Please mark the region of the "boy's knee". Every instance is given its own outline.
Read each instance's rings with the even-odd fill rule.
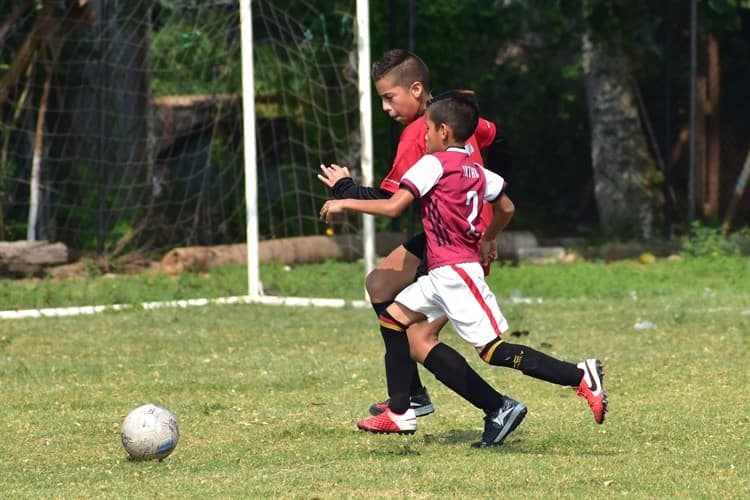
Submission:
[[[422,339],[414,341],[411,337],[409,337],[410,357],[415,361],[421,364],[423,364],[428,354],[438,343],[438,339]]]
[[[368,293],[372,296],[372,292],[377,291],[378,281],[379,279],[378,274],[378,270],[374,268],[366,277],[365,282],[365,286]]]
[[[392,283],[389,283],[385,272],[377,269],[375,269],[368,274],[365,281],[365,286],[371,302],[375,303],[392,301],[396,294],[393,290]]]

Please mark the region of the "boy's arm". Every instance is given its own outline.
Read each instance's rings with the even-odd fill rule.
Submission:
[[[496,239],[498,235],[509,223],[514,213],[515,209],[513,202],[504,192],[496,201],[492,203],[493,211],[493,217],[490,223],[484,232],[480,246],[480,253],[482,260],[482,265],[487,266],[497,258],[497,246]]]
[[[340,180],[333,186],[332,191],[333,197],[337,199],[353,198],[363,200],[371,200],[386,199],[390,197],[392,193],[381,188],[364,186],[357,184],[349,177]]]
[[[320,213],[320,218],[326,222],[330,222],[332,216],[347,211],[354,211],[374,215],[385,216],[393,218],[402,214],[415,198],[411,191],[406,188],[401,188],[388,199],[368,200],[355,199],[329,200],[322,207]]]
[[[496,201],[492,203],[493,209],[493,218],[483,235],[483,240],[488,241],[494,241],[498,235],[509,223],[514,213],[515,209],[513,202],[506,194],[502,194]]]
[[[332,189],[332,194],[335,199],[343,199],[348,198],[369,200],[382,199],[386,199],[390,197],[392,193],[380,188],[362,186],[355,183],[351,177],[347,167],[341,167],[335,164],[329,166],[321,165],[321,172],[318,176],[319,180]]]

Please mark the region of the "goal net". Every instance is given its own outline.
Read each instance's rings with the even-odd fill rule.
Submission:
[[[262,255],[266,241],[325,235],[329,228],[317,218],[328,192],[316,177],[320,163],[348,164],[357,174],[361,162],[360,93],[358,89],[357,16],[355,0],[322,2],[250,0],[252,47],[242,47],[241,2],[234,0],[142,0],[0,1],[0,241],[43,240],[65,243],[73,255],[104,255],[111,261],[133,255],[158,257],[177,247],[243,244],[249,235],[245,185],[247,144],[254,145],[254,177],[257,198],[257,237]],[[254,138],[247,138],[243,129],[242,51],[253,53]],[[362,257],[362,218],[348,217],[335,226],[336,242],[350,258]]]

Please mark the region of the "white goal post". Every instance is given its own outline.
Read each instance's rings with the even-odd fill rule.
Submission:
[[[260,280],[258,248],[259,250],[259,238],[257,186],[257,170],[255,136],[255,106],[253,53],[252,44],[252,14],[250,4],[252,0],[240,0],[240,24],[241,32],[243,124],[246,216],[248,291],[248,296],[252,299],[259,297],[262,291]]]
[[[240,14],[242,49],[242,80],[245,177],[245,193],[247,220],[248,295],[251,301],[262,301],[263,291],[259,268],[259,243],[256,144],[255,111],[252,17],[251,0],[240,0]],[[372,185],[373,179],[372,118],[370,71],[369,16],[369,0],[356,0],[356,32],[358,64],[359,118],[361,149],[360,156],[361,180],[364,185]],[[362,236],[365,273],[369,273],[375,266],[375,235],[374,218],[369,215],[363,215]],[[273,303],[287,303],[283,298],[274,297]],[[291,300],[294,304],[299,305],[299,300]]]
[[[372,107],[370,75],[370,63],[369,0],[357,0],[357,35],[359,100],[361,147],[361,167],[363,174],[363,184],[370,186],[373,182],[373,158]],[[368,275],[375,267],[375,241],[374,216],[363,214],[363,252],[365,263],[365,271]]]

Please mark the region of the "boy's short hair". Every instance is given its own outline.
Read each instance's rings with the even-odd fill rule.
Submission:
[[[472,90],[451,90],[440,94],[428,101],[427,110],[431,119],[438,127],[442,124],[446,124],[452,129],[455,140],[461,142],[466,142],[474,132],[477,126],[479,118],[479,107]]]
[[[429,70],[426,64],[417,56],[408,50],[400,49],[394,49],[385,52],[381,58],[373,64],[371,74],[373,81],[377,82],[385,76],[388,75],[392,76],[396,85],[404,87],[408,87],[415,82],[420,82],[428,93],[430,88],[430,81]]]

